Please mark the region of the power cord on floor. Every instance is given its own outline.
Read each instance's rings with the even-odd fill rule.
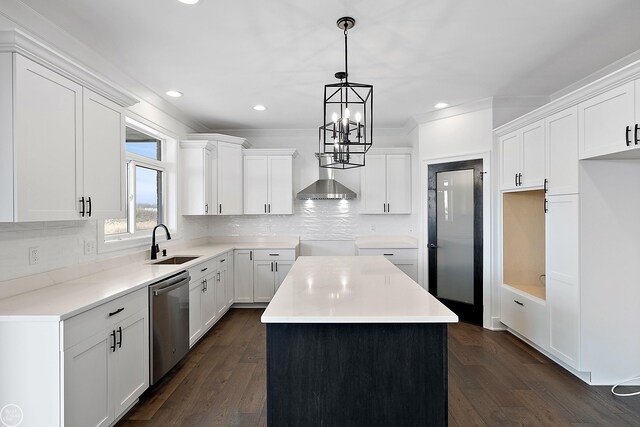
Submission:
[[[628,393],[619,393],[615,391],[616,388],[621,386],[626,383],[636,380],[640,380],[640,376],[638,376],[618,383],[614,385],[611,389],[612,394],[616,396],[623,397],[628,397],[640,395],[640,391],[636,392]]]

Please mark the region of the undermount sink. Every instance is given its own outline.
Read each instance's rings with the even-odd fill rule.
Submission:
[[[168,265],[166,264],[175,265],[179,265],[193,260],[199,258],[199,256],[175,256],[173,257],[165,258],[158,261],[151,263],[153,264]]]

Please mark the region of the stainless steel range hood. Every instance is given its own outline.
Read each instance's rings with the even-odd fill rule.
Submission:
[[[307,187],[300,191],[297,195],[297,199],[304,200],[351,200],[357,198],[357,194],[333,178],[333,174],[334,170],[329,168],[319,168],[319,179]]]

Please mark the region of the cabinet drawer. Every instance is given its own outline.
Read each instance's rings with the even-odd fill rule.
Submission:
[[[417,260],[418,256],[418,249],[409,249],[405,248],[399,249],[358,249],[358,255],[363,256],[383,256],[392,262],[402,260]]]
[[[546,314],[546,305],[536,299],[527,297],[504,286],[502,288],[501,313],[501,321],[516,332],[527,338],[544,349],[548,348],[548,320]]]
[[[269,261],[286,260],[295,261],[295,249],[265,250],[260,250],[254,250],[253,256],[255,261]]]
[[[199,264],[195,266],[188,269],[190,277],[190,282],[198,281],[199,280],[208,274],[212,273],[218,266],[214,258]]]
[[[109,327],[108,326],[128,317],[137,312],[148,309],[148,286],[130,293],[77,315],[63,322],[64,339],[63,346],[65,350],[87,338]]]
[[[214,267],[214,269],[217,269],[228,266],[226,264],[231,262],[229,258],[229,253],[225,253],[225,254],[219,256],[213,259]]]

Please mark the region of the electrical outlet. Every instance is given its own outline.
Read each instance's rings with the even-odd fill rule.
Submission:
[[[30,265],[39,264],[40,260],[39,249],[39,247],[30,247],[29,250],[29,263]]]
[[[412,226],[409,226],[409,234],[413,234],[414,232],[414,226],[410,225]]]
[[[84,254],[87,255],[95,254],[96,252],[96,241],[94,240],[85,240],[84,245]]]
[[[370,227],[370,231],[375,232],[376,230],[376,226],[375,224],[371,224]]]

